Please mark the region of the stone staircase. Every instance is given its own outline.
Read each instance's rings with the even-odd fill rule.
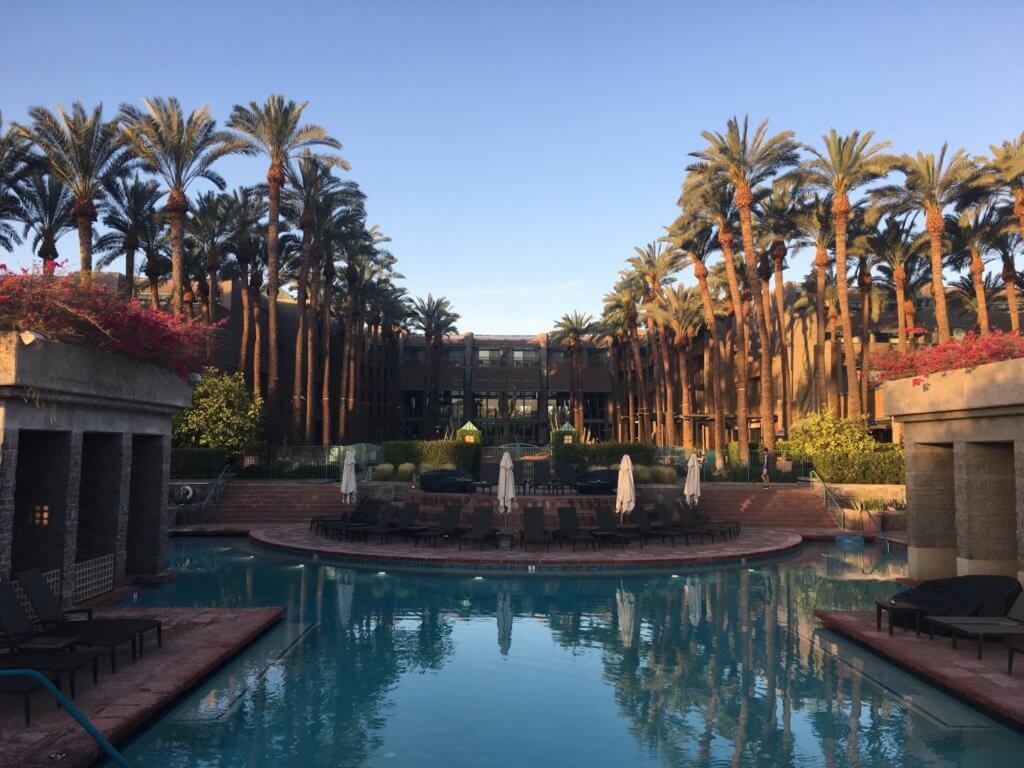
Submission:
[[[831,530],[837,527],[832,517],[826,510],[820,497],[806,484],[774,484],[765,489],[761,484],[739,483],[705,483],[701,489],[700,511],[713,520],[737,520],[745,526],[776,527]]]
[[[207,519],[207,525],[221,525],[259,523],[286,523],[307,521],[315,516],[337,514],[343,512],[339,483],[313,480],[231,480],[224,490],[219,501],[212,509]]]

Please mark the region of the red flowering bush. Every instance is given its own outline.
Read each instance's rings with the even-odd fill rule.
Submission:
[[[0,275],[0,330],[35,331],[50,339],[89,347],[114,351],[136,359],[153,363],[182,375],[201,370],[205,360],[207,344],[212,328],[207,324],[191,321],[167,313],[144,310],[134,301],[128,302],[98,283],[80,281],[75,277],[53,277],[36,274]]]
[[[913,349],[903,352],[893,349],[872,356],[871,367],[875,383],[904,378],[924,376],[938,372],[969,368],[988,363],[1024,357],[1024,341],[1019,334],[1002,332],[997,330],[986,336],[978,336],[971,332],[961,340],[953,339],[938,345]]]

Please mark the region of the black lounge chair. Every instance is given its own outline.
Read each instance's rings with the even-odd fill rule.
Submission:
[[[733,520],[713,521],[705,514],[701,513],[697,507],[692,507],[683,503],[682,501],[676,501],[680,508],[687,510],[687,514],[691,515],[697,524],[715,532],[724,538],[732,539],[739,535],[741,531],[741,526],[740,522]]]
[[[29,726],[31,722],[31,694],[44,686],[38,680],[32,677],[19,677],[0,678],[0,693],[6,693],[20,696],[22,700],[25,725]],[[41,673],[51,681],[60,690],[60,676],[50,673]],[[60,705],[58,701],[58,710]]]
[[[414,547],[418,547],[419,540],[430,540],[435,548],[439,539],[453,539],[458,537],[460,532],[458,525],[461,512],[461,508],[457,505],[450,505],[442,512],[437,525],[417,532],[414,536]]]
[[[552,484],[551,467],[547,460],[533,462],[533,471],[532,490],[535,492],[539,488],[546,492],[550,492],[553,486]]]
[[[365,543],[370,535],[380,536],[380,543],[384,543],[389,534],[395,533],[397,529],[397,511],[391,504],[386,504],[380,512],[377,519],[376,523],[370,526],[352,531],[353,534],[361,534]]]
[[[675,502],[678,515],[673,527],[679,532],[686,535],[688,545],[690,537],[698,538],[702,544],[706,536],[714,543],[716,535],[723,538],[731,536],[730,529],[704,523],[698,521],[694,510],[681,502]]]
[[[474,487],[481,492],[488,492],[498,484],[500,468],[496,463],[485,463],[481,465],[480,474],[480,480],[474,483]]]
[[[927,580],[908,590],[894,594],[889,601],[876,603],[876,621],[880,627],[882,611],[888,612],[890,636],[894,626],[913,628],[919,632],[926,624],[930,627],[933,635],[936,628],[944,632],[948,630],[932,620],[946,617],[999,619],[1006,617],[1021,593],[1021,586],[1014,577],[992,575],[971,575],[965,576]]]
[[[395,527],[385,535],[385,542],[392,535],[398,535],[405,536],[408,540],[419,531],[424,530],[428,527],[415,522],[419,513],[419,504],[415,502],[406,502],[397,513]]]
[[[324,522],[319,527],[320,535],[338,540],[345,536],[367,528],[376,521],[383,504],[380,499],[368,498],[353,513],[348,519]]]
[[[976,640],[978,645],[978,658],[981,659],[984,640],[989,637],[1016,638],[1024,637],[1024,591],[1016,597],[1013,604],[1004,616],[980,616],[976,615],[958,616],[925,616],[925,623],[928,627],[930,636],[934,636],[934,629],[937,627],[950,633],[953,647],[956,648],[957,640],[960,636]],[[1012,655],[1008,667],[1012,675]]]
[[[681,537],[687,546],[689,546],[690,540],[690,534],[683,530],[678,529],[671,506],[659,502],[655,504],[656,521],[652,522],[652,526],[655,530],[671,532],[677,537]],[[704,534],[698,533],[698,539]]]
[[[94,686],[98,681],[98,662],[99,652],[79,651],[61,651],[41,652],[23,652],[0,654],[0,669],[32,669],[40,672],[52,680],[59,690],[63,690],[62,682],[65,678],[68,683],[68,692],[71,699],[76,698],[76,684],[75,673],[83,667],[91,666]]]
[[[573,465],[568,462],[559,462],[557,470],[557,478],[552,481],[553,487],[560,493],[566,489],[575,490],[575,486],[577,482],[577,474]]]
[[[497,549],[498,543],[496,533],[493,523],[493,509],[489,506],[477,506],[474,511],[471,530],[459,539],[459,549],[462,549],[463,542],[478,542],[482,551],[484,541],[493,540]]]
[[[335,523],[343,523],[350,522],[371,499],[365,496],[358,500],[353,508],[349,512],[336,515],[319,516],[311,518],[310,523],[310,531],[319,534],[324,525]]]
[[[557,511],[559,524],[559,545],[561,549],[563,541],[571,541],[575,553],[577,544],[582,543],[596,549],[596,541],[588,532],[580,531],[576,507],[559,507]]]
[[[544,510],[540,507],[533,506],[525,508],[523,516],[523,527],[521,545],[525,552],[530,544],[543,544],[546,551],[550,551],[550,539],[544,526]]]
[[[155,631],[158,647],[162,647],[162,621],[151,618],[104,618],[94,619],[91,608],[64,610],[57,597],[50,589],[41,572],[37,568],[16,573],[15,577],[29,601],[43,629],[70,634],[75,634],[88,631],[133,632],[137,635],[138,656],[144,655],[144,633],[151,631]],[[80,619],[74,619],[75,615],[85,617]]]
[[[616,524],[614,510],[607,506],[598,506],[595,511],[596,528],[588,533],[600,544],[607,542],[616,543],[623,548],[632,541],[639,540],[642,548],[643,540],[638,534],[624,530]]]
[[[677,536],[687,537],[685,533],[678,533],[670,526],[666,528],[663,524],[656,526],[651,519],[649,511],[640,507],[633,510],[633,519],[637,526],[638,535],[642,545],[652,539],[657,539],[663,542],[669,540],[674,547]],[[659,522],[663,519],[659,515]]]

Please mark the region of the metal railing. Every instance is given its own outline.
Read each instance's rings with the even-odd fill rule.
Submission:
[[[221,494],[231,475],[231,465],[227,464],[223,468],[200,505],[199,512],[200,524],[206,524],[208,514],[212,506],[219,502]]]
[[[813,469],[809,473],[812,487],[816,487],[821,490],[822,500],[826,510],[840,529],[847,530],[846,511],[836,495]]]
[[[122,768],[130,768],[130,764],[124,757],[103,735],[81,711],[65,696],[57,688],[52,682],[37,670],[29,669],[12,669],[8,670],[0,670],[0,679],[11,678],[28,678],[34,680],[55,699],[59,706],[71,716],[106,754],[111,761]]]

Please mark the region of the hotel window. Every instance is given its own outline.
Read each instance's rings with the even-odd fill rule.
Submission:
[[[463,417],[464,409],[463,390],[442,390],[440,393],[440,416],[442,423],[458,423],[459,426],[464,421]]]
[[[477,365],[481,367],[490,367],[499,366],[501,359],[501,349],[477,349],[476,356]]]
[[[556,427],[560,425],[571,418],[570,401],[570,393],[562,391],[549,392],[547,403],[548,419],[549,423]]]
[[[403,393],[403,413],[406,418],[421,418],[423,414],[423,393],[420,391],[407,391]]]
[[[552,348],[548,350],[547,358],[549,365],[557,365],[567,361],[567,351],[561,348]]]
[[[513,367],[520,368],[533,367],[539,364],[539,353],[537,349],[531,348],[525,349],[517,349],[513,350]]]
[[[422,362],[425,358],[425,349],[421,347],[405,347],[403,353],[403,358],[405,362]]]
[[[479,391],[474,393],[474,406],[475,418],[482,419],[495,419],[499,417],[500,413],[501,398],[499,392],[489,391]]]
[[[604,420],[606,417],[606,393],[593,392],[591,393],[584,393],[583,397],[584,417],[585,420]]]
[[[443,362],[449,365],[461,365],[464,361],[464,350],[460,347],[450,347],[443,350]]]
[[[512,418],[532,418],[536,417],[538,409],[538,396],[537,392],[516,392],[509,395],[512,411]]]

